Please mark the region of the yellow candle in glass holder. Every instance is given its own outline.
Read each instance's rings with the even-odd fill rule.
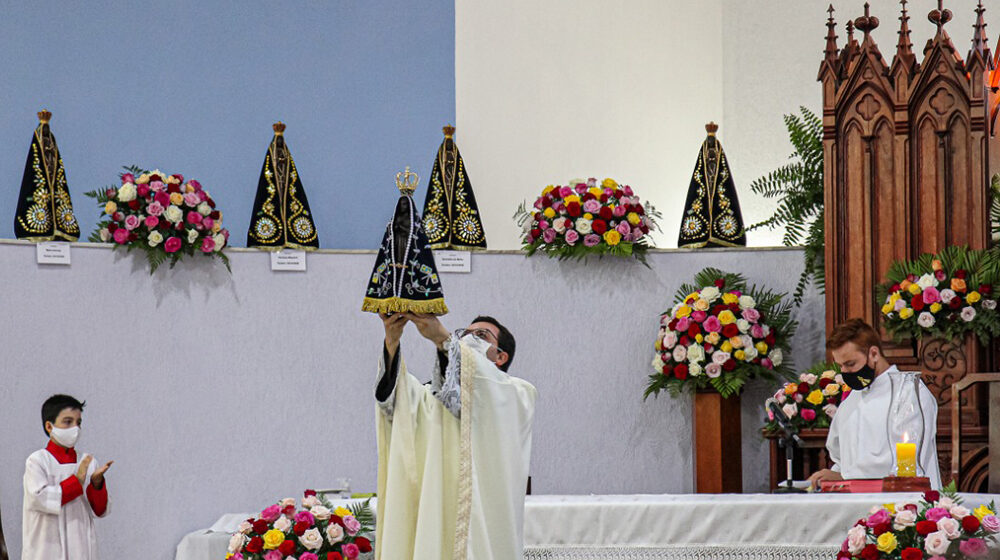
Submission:
[[[902,442],[896,443],[897,465],[897,476],[902,477],[912,477],[916,476],[916,443],[911,443]]]

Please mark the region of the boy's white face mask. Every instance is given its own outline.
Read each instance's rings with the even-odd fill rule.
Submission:
[[[53,440],[60,445],[66,448],[74,448],[78,440],[80,432],[80,426],[74,426],[70,428],[61,428],[53,427],[50,433]]]

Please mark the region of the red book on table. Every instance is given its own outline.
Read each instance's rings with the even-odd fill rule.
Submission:
[[[877,493],[882,491],[883,483],[883,479],[850,479],[852,480],[832,481],[822,481],[821,486],[821,492],[842,493]]]

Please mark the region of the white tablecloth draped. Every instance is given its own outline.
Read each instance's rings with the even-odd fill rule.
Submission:
[[[560,496],[528,496],[525,508],[525,558],[533,560],[588,560],[629,559],[654,560],[765,560],[790,558],[829,559],[835,555],[849,528],[875,504],[892,503],[919,499],[918,493],[901,494],[807,494]],[[209,529],[194,532],[184,537],[177,549],[176,560],[221,560],[225,558],[229,534],[250,514],[227,514]],[[967,506],[974,507],[992,500],[1000,502],[1000,495],[967,494],[962,496]]]

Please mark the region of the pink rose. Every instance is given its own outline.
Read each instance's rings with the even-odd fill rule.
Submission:
[[[165,209],[163,205],[159,201],[155,201],[147,207],[147,212],[152,216],[158,216],[162,215]]]
[[[154,195],[154,201],[162,207],[160,208],[164,208],[170,205],[169,194],[166,192],[161,190]]]
[[[679,318],[677,323],[675,327],[678,332],[685,332],[689,329],[690,325],[690,317],[682,317],[684,318]]]
[[[630,186],[626,185],[623,188],[623,192],[625,196],[633,196],[633,191]]]
[[[129,231],[125,229],[120,228],[115,230],[113,237],[115,241],[120,244],[125,244],[128,240]]]
[[[205,228],[210,230],[214,226],[214,222],[215,223],[213,219],[209,217],[204,217],[202,220],[202,224]]]
[[[586,185],[581,183],[582,184],[577,184],[574,188],[577,194],[582,195],[586,193],[587,187]]]
[[[940,301],[940,294],[936,287],[930,286],[925,289],[922,294],[923,300],[925,304],[930,304],[935,303]]]
[[[764,333],[763,328],[761,324],[758,323],[751,326],[750,333],[753,338],[760,339],[766,336]]]
[[[815,410],[808,408],[803,408],[801,411],[801,416],[803,420],[810,421],[815,420],[816,416]]]
[[[548,221],[543,219],[538,222],[538,228],[543,230],[549,228],[549,224],[550,225]]]
[[[624,237],[628,237],[631,233],[631,227],[627,221],[621,221],[615,229]]]
[[[117,222],[121,222],[123,221],[125,216],[124,215],[121,211],[117,211],[112,215],[112,219]]]
[[[566,209],[565,204],[561,201],[555,201],[552,206],[553,210],[557,212],[558,213],[564,213]]]
[[[572,246],[576,244],[579,239],[579,234],[576,230],[570,229],[565,234],[565,239],[567,243]]]
[[[319,560],[319,557],[315,554],[311,552],[305,552],[299,556],[298,559],[301,560]]]
[[[837,406],[833,404],[828,404],[823,407],[824,414],[831,418],[836,414],[837,410]]]
[[[614,191],[610,188],[604,188],[603,190],[603,194],[609,197],[613,196]]]
[[[748,308],[743,310],[741,314],[743,319],[744,319],[751,323],[756,323],[760,318],[760,312],[756,309],[752,308]]]
[[[950,517],[950,513],[947,509],[939,507],[927,509],[925,516],[926,520],[932,521],[936,523],[942,519]]]
[[[306,511],[301,511],[296,513],[293,520],[297,523],[305,523],[312,527],[315,523],[315,518],[310,512]],[[211,241],[207,237],[206,241]]]
[[[559,197],[564,198],[573,194],[573,190],[569,187],[568,186],[564,186],[560,188],[559,189]]]
[[[149,185],[152,191],[158,193],[165,190],[166,186],[162,181],[156,181],[149,183]]]
[[[553,243],[559,234],[552,228],[544,230],[543,235],[543,241],[546,243]]]
[[[353,536],[357,534],[361,527],[361,525],[355,517],[349,515],[342,518],[344,527],[349,535]]]
[[[141,223],[139,217],[135,215],[128,215],[125,220],[125,226],[127,230],[131,231],[138,227]]]
[[[280,551],[276,550],[269,550],[264,554],[263,559],[266,560],[282,560],[283,555]]]
[[[981,520],[981,527],[987,532],[992,533],[996,533],[1000,532],[1000,520],[997,516],[993,515],[985,515]]]
[[[197,206],[201,201],[199,197],[196,193],[186,193],[184,196],[184,200],[185,204],[191,207]]]
[[[281,514],[281,509],[279,505],[276,504],[263,509],[259,517],[263,520],[269,523],[273,523]],[[176,239],[179,246],[180,239],[173,237],[166,241],[167,252],[174,252],[176,249],[172,251],[169,249],[170,241]]]
[[[117,193],[116,189],[112,188],[108,188],[106,191],[106,196],[109,198],[115,198]]]
[[[201,214],[195,211],[192,211],[187,214],[187,223],[192,224],[200,224],[203,218],[202,218]]]
[[[706,320],[707,316],[706,312],[698,310],[692,311],[691,317],[695,322],[701,323]]]
[[[644,235],[640,227],[635,227],[632,231],[632,236],[634,241],[636,241],[640,240],[643,236]]]
[[[154,228],[158,225],[159,221],[158,216],[151,215],[146,217],[144,221],[145,226],[150,229]]]
[[[137,189],[137,193],[139,197],[146,198],[150,191],[150,188],[147,186],[149,185],[141,184],[143,185],[138,185]]]
[[[191,179],[188,183],[189,184],[194,188],[196,192],[200,192],[203,188],[201,184],[196,180]],[[182,177],[180,181],[183,181]]]
[[[589,234],[584,237],[584,245],[588,247],[593,247],[600,243],[600,237],[595,234]]]
[[[613,212],[613,216],[618,217],[620,218],[626,214],[626,209],[624,205],[619,205],[614,208]]]
[[[542,200],[541,198],[535,200],[534,206],[537,210],[541,210],[543,209],[543,205]]]
[[[342,546],[342,551],[347,558],[352,560],[356,558],[360,555],[360,550],[357,545],[353,543],[349,543]]]
[[[709,364],[705,367],[705,371],[706,375],[710,378],[717,378],[722,374],[722,369],[720,365],[714,362]]]
[[[599,201],[595,199],[584,201],[583,206],[583,211],[593,214],[597,214],[602,206]]]
[[[123,185],[127,183],[133,183],[135,182],[135,178],[133,174],[131,173],[126,173],[121,176],[121,180]]]
[[[760,365],[765,368],[768,369],[773,369],[773,362],[768,358],[763,358],[761,361]]]
[[[704,320],[703,326],[704,330],[708,332],[721,332],[722,325],[717,316],[711,316]]]
[[[972,558],[985,557],[988,553],[988,548],[983,539],[979,538],[971,538],[965,541],[964,541],[959,544],[959,551],[966,556]]]
[[[182,247],[182,242],[180,238],[176,237],[169,237],[164,244],[164,250],[168,253],[173,253],[178,251]]]

